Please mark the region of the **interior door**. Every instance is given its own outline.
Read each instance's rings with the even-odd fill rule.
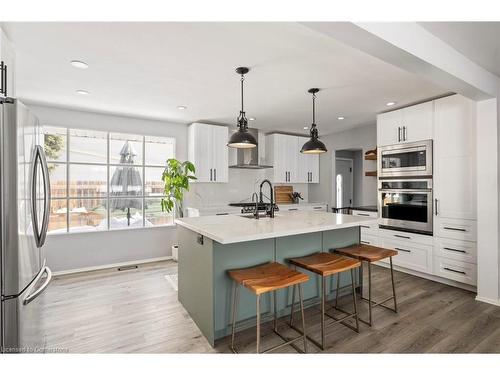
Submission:
[[[337,208],[350,207],[352,206],[353,198],[353,159],[348,159],[336,158],[335,169],[335,181],[334,185],[336,189],[335,192],[335,202]]]

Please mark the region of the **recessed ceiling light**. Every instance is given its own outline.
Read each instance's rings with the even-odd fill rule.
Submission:
[[[74,60],[70,61],[70,63],[73,67],[81,69],[86,69],[88,68],[88,64],[82,61],[77,60]]]
[[[308,126],[304,126],[303,128],[304,130],[308,130],[310,128]]]
[[[391,102],[387,102],[386,105],[387,106],[392,106],[396,104],[396,102],[390,101]]]
[[[179,110],[186,110],[187,108],[187,106],[181,105],[176,108]]]
[[[340,116],[336,118],[339,120],[343,120],[346,118],[342,116]]]
[[[77,92],[76,93],[80,94],[81,95],[89,95],[90,93],[89,91],[80,89],[75,91]]]
[[[249,121],[254,121],[257,119],[255,117],[251,117],[250,116]]]

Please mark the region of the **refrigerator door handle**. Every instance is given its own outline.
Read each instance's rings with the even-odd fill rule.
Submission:
[[[40,247],[44,245],[48,229],[50,214],[51,192],[50,185],[50,181],[48,167],[44,151],[42,146],[38,145],[39,150],[43,176],[44,200],[44,213],[41,231],[40,238]]]
[[[31,179],[31,194],[32,218],[33,230],[37,247],[42,247],[45,241],[47,231],[50,212],[50,183],[47,163],[42,146],[38,145],[34,148],[33,159],[33,167]],[[42,220],[41,228],[39,227],[37,207],[37,176],[38,170],[36,165],[40,163],[42,172],[44,195],[44,214]]]
[[[27,305],[28,304],[37,298],[47,287],[50,283],[52,278],[52,273],[49,267],[48,266],[44,266],[43,270],[38,275],[33,283],[33,287],[39,281],[41,277],[45,274],[47,275],[46,279],[42,285],[35,291],[33,293],[30,289],[27,293],[26,296],[23,300],[23,305]]]

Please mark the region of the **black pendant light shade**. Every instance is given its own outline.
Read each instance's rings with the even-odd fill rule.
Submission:
[[[244,100],[243,91],[244,75],[249,72],[249,68],[245,67],[240,67],[235,70],[237,74],[241,75],[241,110],[239,115],[237,119],[237,124],[238,130],[230,136],[227,146],[234,148],[253,148],[257,146],[257,141],[253,135],[248,132],[248,121],[245,114],[244,109]]]
[[[312,124],[310,128],[310,139],[302,146],[301,153],[308,154],[318,154],[327,152],[327,149],[323,142],[318,139],[318,131],[316,127],[315,120],[315,103],[316,93],[320,90],[317,88],[312,88],[307,91],[312,94],[313,103],[312,110]]]

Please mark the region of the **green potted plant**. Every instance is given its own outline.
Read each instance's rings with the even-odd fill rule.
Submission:
[[[162,211],[172,212],[176,208],[176,217],[183,217],[183,200],[184,192],[189,190],[189,186],[190,180],[196,180],[195,173],[195,167],[191,162],[187,161],[181,162],[176,159],[168,159],[167,164],[162,174],[162,180],[164,183],[164,197],[161,202]]]

